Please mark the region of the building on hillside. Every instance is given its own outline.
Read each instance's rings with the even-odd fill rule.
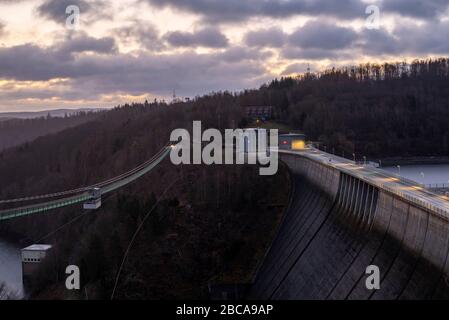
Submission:
[[[269,120],[272,119],[273,115],[273,107],[271,106],[252,106],[248,107],[245,107],[245,112],[246,118],[256,121],[258,120],[263,121]]]
[[[296,150],[302,150],[306,148],[305,136],[306,135],[302,134],[288,133],[290,134],[283,134],[279,135],[279,149]]]

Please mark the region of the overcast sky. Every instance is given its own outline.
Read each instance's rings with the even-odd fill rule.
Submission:
[[[174,89],[179,97],[189,97],[219,90],[238,90],[257,87],[273,78],[305,72],[308,66],[313,70],[365,62],[398,61],[449,55],[449,0],[175,0],[0,0],[0,111],[16,111],[79,107],[110,107],[126,102],[169,98]],[[75,4],[80,10],[80,22],[77,30],[66,26],[66,7]],[[367,9],[371,4],[380,8],[379,27],[372,20],[367,24]]]

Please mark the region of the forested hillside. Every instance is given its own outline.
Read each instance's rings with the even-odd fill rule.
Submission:
[[[83,287],[78,298],[111,298],[116,275],[128,245],[138,227],[143,226],[127,259],[115,294],[115,298],[207,298],[209,283],[244,283],[250,281],[258,264],[271,240],[287,203],[290,184],[286,168],[281,167],[277,175],[270,177],[260,175],[256,166],[174,166],[167,158],[158,168],[129,186],[104,198],[102,208],[94,212],[83,212],[79,206],[75,206],[0,223],[0,233],[10,233],[26,245],[38,242],[55,244],[53,257],[37,279],[33,298],[68,298],[63,279],[66,265],[75,264],[81,267]],[[0,154],[1,199],[30,194],[39,194],[85,186],[117,175],[147,160],[168,142],[171,131],[176,128],[191,128],[193,120],[202,120],[203,128],[214,127],[228,128],[236,125],[241,116],[234,96],[224,93],[198,98],[194,102],[182,104],[147,103],[122,106],[103,114],[91,121],[55,134],[39,138],[31,143],[6,150]]]
[[[365,155],[375,159],[392,156],[420,156],[449,155],[449,59],[442,58],[437,60],[415,61],[411,64],[403,63],[367,64],[354,67],[327,70],[323,72],[306,74],[298,78],[284,78],[273,81],[257,90],[249,90],[239,96],[239,105],[272,105],[276,107],[276,118],[304,131],[310,140],[319,141],[326,145],[329,152],[333,149],[341,155],[344,150],[348,157],[354,152],[360,156]]]
[[[449,119],[449,59],[363,66],[329,70],[316,74],[309,73],[300,77],[275,80],[257,89],[237,93],[219,92],[182,102],[168,104],[161,102],[127,104],[97,115],[81,124],[0,152],[0,200],[65,190],[92,184],[120,174],[144,162],[166,144],[173,129],[184,128],[190,130],[193,120],[201,120],[204,128],[235,128],[249,123],[243,112],[244,106],[273,105],[275,119],[306,133],[309,139],[326,145],[328,151],[363,154],[376,159],[389,156],[449,155],[447,123]],[[255,166],[193,166],[175,167],[167,159],[157,169],[126,188],[106,198],[100,210],[82,215],[79,207],[73,207],[46,214],[22,218],[0,224],[0,232],[15,235],[26,245],[39,241],[56,244],[54,260],[43,273],[34,296],[63,298],[67,293],[62,286],[63,267],[71,263],[80,265],[84,271],[83,287],[91,298],[109,298],[122,257],[136,228],[145,222],[124,268],[124,274],[118,285],[117,298],[206,298],[209,282],[247,282],[269,242],[288,200],[289,184],[287,171],[282,165],[277,175],[270,177],[259,176]]]

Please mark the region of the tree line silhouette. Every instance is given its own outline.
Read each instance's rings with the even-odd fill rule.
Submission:
[[[409,62],[376,64],[369,63],[351,67],[335,68],[316,73],[309,73],[293,78],[289,77],[274,80],[256,90],[247,90],[238,96],[241,105],[274,105],[276,112],[275,118],[303,131],[310,140],[318,141],[328,146],[327,151],[334,149],[339,152],[349,154],[355,153],[374,158],[401,156],[440,156],[449,154],[449,132],[448,128],[449,112],[449,58],[440,58]]]

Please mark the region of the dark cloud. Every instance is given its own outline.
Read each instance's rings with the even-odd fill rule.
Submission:
[[[42,48],[32,44],[27,44],[10,47],[0,47],[0,78],[19,80],[47,80],[55,78],[68,78],[89,75],[102,72],[101,65],[96,64],[91,61],[77,58],[72,54],[76,53],[89,52],[94,52],[98,54],[111,54],[116,52],[115,44],[113,38],[103,38],[97,39],[86,36],[79,36],[54,45],[53,47],[47,48]]]
[[[448,0],[384,0],[381,6],[381,10],[386,13],[395,13],[402,16],[406,16],[419,18],[426,19],[437,17],[445,12],[449,8],[449,4]]]
[[[215,22],[225,22],[242,21],[249,18],[262,16],[276,18],[284,18],[296,15],[321,16],[329,16],[341,19],[356,19],[365,17],[365,9],[371,3],[360,0],[284,0],[208,0],[144,0],[157,7],[170,7],[196,14],[202,15],[205,20]],[[373,4],[379,4],[382,13],[394,13],[403,16],[425,19],[432,19],[439,16],[448,10],[449,4],[447,0],[384,0],[380,2],[373,0]]]
[[[343,28],[334,27],[335,31],[331,31],[329,27],[317,26],[310,28],[306,26],[298,30],[290,36],[289,44],[281,50],[282,57],[286,59],[314,60],[329,59],[336,61],[347,60],[357,61],[361,56],[385,59],[394,56],[408,56],[425,57],[431,55],[449,55],[449,21],[428,21],[421,25],[410,24],[398,25],[390,32],[384,29],[374,30],[362,29],[357,32]]]
[[[167,33],[164,37],[167,42],[172,46],[179,47],[198,47],[223,48],[228,46],[229,42],[226,36],[222,34],[220,30],[213,28],[207,28],[192,33],[188,32],[184,32],[178,31]]]
[[[75,53],[87,52],[91,52],[107,54],[111,54],[117,52],[117,49],[114,38],[111,37],[97,38],[90,37],[86,35],[82,35],[69,38],[65,41],[58,45],[56,48],[57,51],[64,55],[69,55]]]
[[[347,28],[339,27],[327,23],[315,21],[311,21],[306,24],[289,35],[288,44],[281,52],[282,56],[287,59],[317,60],[326,59],[344,59],[351,56],[346,52],[357,39],[358,35],[354,30]]]
[[[26,44],[5,48],[7,47],[0,47],[0,78],[19,80],[48,80],[60,76],[64,77],[68,76],[68,72],[62,68],[63,64],[55,53],[49,50],[44,49],[32,44]]]
[[[80,11],[80,20],[88,24],[96,23],[100,19],[107,19],[112,20],[111,12],[108,9],[109,4],[103,0],[45,0],[37,9],[38,14],[43,17],[59,23],[64,23],[69,15],[66,12],[66,8],[71,5],[74,5],[78,7]]]
[[[262,62],[266,55],[246,48],[235,48],[211,54],[199,54],[191,52],[176,55],[148,54],[142,54],[137,56],[125,54],[105,55],[74,55],[69,59],[64,59],[60,52],[61,46],[49,48],[42,48],[29,44],[7,48],[0,48],[0,78],[19,80],[46,80],[58,78],[68,78],[68,90],[61,92],[56,95],[64,99],[83,99],[99,97],[104,94],[122,93],[127,94],[142,94],[147,93],[166,94],[174,88],[182,95],[189,95],[205,93],[215,90],[234,90],[258,85],[262,82],[268,80],[268,76]],[[49,92],[57,89],[48,88]],[[84,50],[88,46],[81,46]]]
[[[356,46],[361,49],[365,55],[370,55],[374,56],[399,54],[406,50],[400,38],[398,38],[384,29],[372,30],[367,29],[363,29],[359,35],[359,42]]]
[[[441,22],[438,21],[434,22],[427,22],[421,26],[411,25],[406,25],[398,26],[394,29],[393,33],[398,40],[397,47],[404,53],[419,55],[427,55],[431,54],[444,55],[449,55],[449,21]]]
[[[245,38],[244,36],[244,41],[248,46],[253,47],[271,47],[275,48],[282,47],[287,39],[287,35],[279,28],[273,27],[275,28],[265,29],[259,30],[246,33]]]
[[[280,29],[276,28],[259,30],[247,33],[244,38],[244,42],[249,46],[261,48],[281,48],[281,56],[287,59],[307,59],[311,60],[328,59],[332,59],[348,57],[348,53],[345,51],[353,46],[359,38],[359,34],[351,28],[341,27],[326,22],[316,21],[309,21],[304,26],[299,28],[291,34],[286,34]]]
[[[415,25],[405,24],[396,26],[391,33],[383,29],[375,30],[362,30],[359,35],[359,41],[355,47],[361,50],[364,55],[371,56],[399,55],[414,56],[441,55],[449,55],[449,42],[446,40],[449,39],[449,21],[428,21],[421,25]]]
[[[132,25],[122,27],[114,29],[114,35],[118,37],[125,45],[135,43],[148,50],[156,51],[166,48],[163,42],[160,38],[159,32],[156,27],[149,23],[136,20]]]
[[[353,18],[363,16],[366,5],[362,4],[360,0],[313,0],[315,1],[306,0],[225,0],[145,0],[151,4],[158,7],[171,7],[201,15],[207,20],[213,22],[226,21],[230,22],[235,21],[240,21],[257,16],[262,16],[278,18],[288,17],[301,14],[304,15],[326,15],[344,18]]]
[[[65,22],[68,15],[66,13],[66,8],[71,5],[77,6],[80,10],[80,15],[84,13],[88,13],[92,8],[88,2],[84,0],[47,0],[37,8],[37,11],[41,16],[57,22]]]
[[[312,21],[307,23],[290,35],[289,40],[290,44],[293,46],[299,47],[303,49],[326,49],[324,50],[341,49],[347,47],[353,43],[357,38],[357,34],[352,28],[340,27],[329,23],[318,21]]]
[[[108,66],[104,72],[108,72],[108,76],[100,78],[98,75],[74,79],[74,87],[79,88],[86,87],[87,91],[100,94],[115,92],[138,94],[149,92],[166,95],[174,89],[181,95],[188,95],[201,94],[218,90],[235,90],[245,87],[259,85],[265,71],[259,61],[238,61],[228,62],[220,59],[220,55],[186,53],[179,55],[146,55],[138,57],[123,57],[120,62],[116,61],[103,61],[104,66]],[[122,71],[118,68],[124,65],[126,71]]]

